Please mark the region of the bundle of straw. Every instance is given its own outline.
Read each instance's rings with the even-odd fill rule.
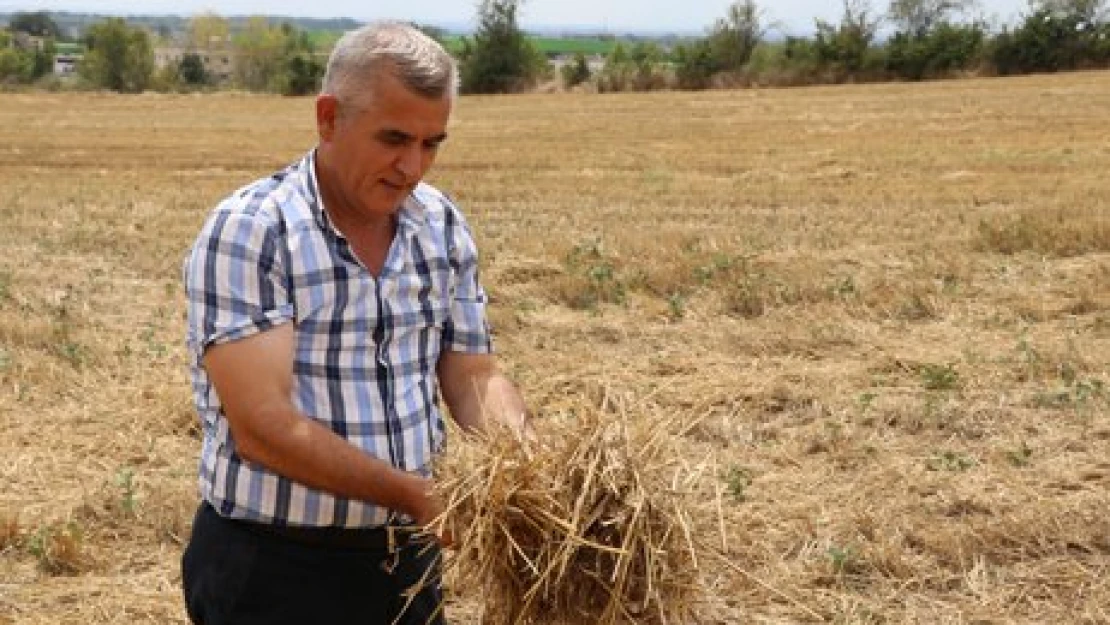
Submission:
[[[484,604],[482,622],[488,625],[535,623],[597,624],[682,622],[689,615],[696,591],[697,553],[684,510],[678,466],[663,424],[646,418],[629,419],[623,411],[596,411],[587,414],[550,416],[536,422],[536,440],[524,441],[506,428],[493,427],[481,437],[457,437],[437,465],[437,487],[448,508],[441,521],[456,539],[456,555],[448,563],[448,576],[481,593]]]

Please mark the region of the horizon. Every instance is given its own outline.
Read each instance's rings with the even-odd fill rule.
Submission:
[[[320,0],[311,8],[289,0],[226,0],[217,7],[204,0],[155,0],[143,3],[143,10],[137,10],[131,3],[118,0],[50,0],[31,3],[0,0],[0,13],[47,11],[61,13],[131,17],[189,17],[209,11],[228,18],[262,15],[275,18],[328,20],[349,19],[362,23],[379,19],[400,19],[442,28],[451,32],[465,33],[474,31],[476,6],[466,3],[429,0],[414,7],[400,0],[387,0],[377,3],[373,14],[368,14],[366,6],[346,0]],[[656,35],[694,36],[703,34],[718,19],[724,16],[730,2],[726,0],[703,0],[678,7],[667,0],[533,0],[522,4],[518,18],[521,28],[536,33],[565,32],[569,34]],[[768,30],[782,34],[813,33],[815,20],[839,21],[842,6],[834,1],[781,0],[774,5],[758,3]],[[1028,5],[1027,0],[980,0],[980,9],[970,14],[994,25],[1012,23]],[[876,14],[884,14],[886,7],[884,0],[873,2]]]

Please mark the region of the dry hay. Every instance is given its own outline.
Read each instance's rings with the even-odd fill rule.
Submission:
[[[456,556],[448,563],[448,575],[479,589],[484,603],[482,622],[493,625],[524,623],[653,623],[684,622],[696,600],[698,551],[684,510],[693,474],[676,463],[667,421],[639,414],[632,418],[622,409],[601,409],[549,416],[537,424],[537,439],[523,441],[505,427],[494,427],[482,437],[458,437],[437,466],[439,492],[447,505],[445,527],[457,540]]]

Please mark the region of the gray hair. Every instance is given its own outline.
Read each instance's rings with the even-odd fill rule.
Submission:
[[[385,21],[370,24],[344,34],[336,44],[329,59],[321,92],[335,96],[341,104],[364,105],[373,95],[372,91],[375,79],[387,71],[398,79],[412,92],[430,99],[453,98],[458,94],[458,74],[454,60],[439,43],[412,26],[402,22]]]

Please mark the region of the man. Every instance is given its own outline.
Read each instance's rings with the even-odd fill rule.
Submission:
[[[318,145],[297,164],[235,192],[211,213],[185,264],[193,390],[204,433],[199,479],[202,502],[183,561],[183,585],[189,617],[197,624],[419,624],[443,622],[438,573],[439,546],[419,532],[443,510],[431,494],[429,462],[443,443],[444,425],[436,404],[441,395],[451,415],[464,429],[479,430],[490,417],[524,429],[525,405],[514,385],[501,373],[492,354],[474,243],[461,213],[445,195],[421,182],[442,143],[457,89],[456,67],[442,47],[410,26],[383,22],[348,33],[335,46],[316,105]]]

